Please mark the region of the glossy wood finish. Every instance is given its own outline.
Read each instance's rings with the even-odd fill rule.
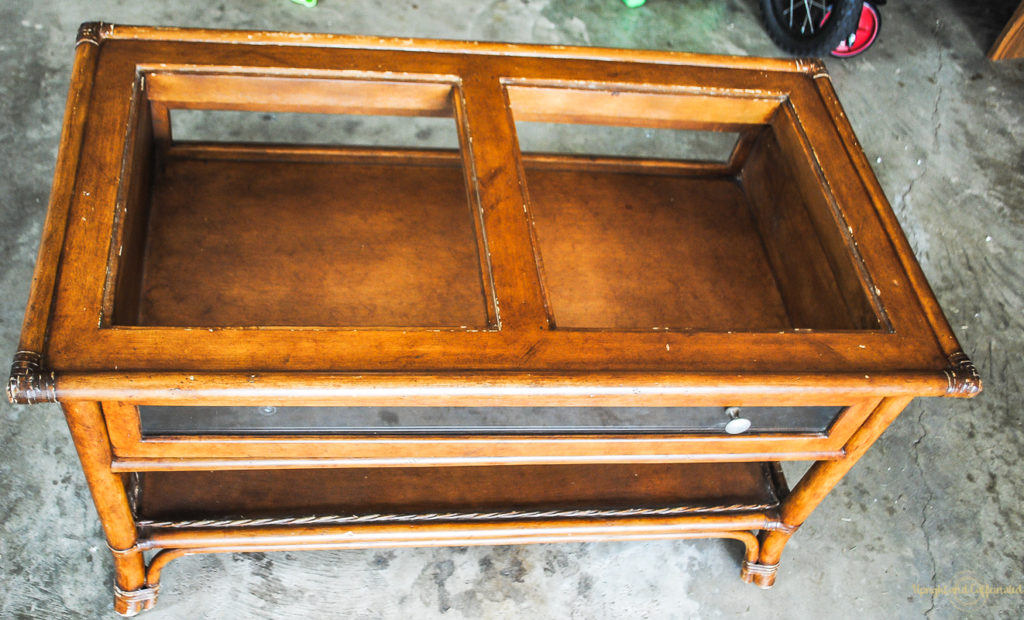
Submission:
[[[768,587],[787,539],[914,396],[973,396],[981,382],[945,319],[848,124],[821,63],[652,52],[86,24],[80,36],[54,185],[22,335],[7,391],[14,402],[62,401],[114,557],[116,610],[128,615],[153,606],[162,568],[175,557],[201,552],[719,537],[744,543],[743,579]],[[845,406],[845,411],[823,432],[722,433],[720,426],[675,432],[489,434],[484,427],[456,435],[263,434],[143,435],[138,405],[222,406]],[[450,118],[460,141],[458,150],[178,140],[171,111],[183,109]],[[522,152],[516,121],[738,133],[731,155],[711,160]],[[796,459],[818,461],[790,494],[776,462]],[[142,552],[159,552],[144,566]]]
[[[843,116],[831,112],[819,89],[818,67],[794,62],[774,70],[751,71],[747,60],[732,68],[718,60],[686,65],[688,56],[657,56],[630,69],[628,80],[608,59],[559,58],[561,50],[544,59],[538,50],[510,47],[503,53],[394,53],[387,42],[358,51],[326,44],[307,54],[291,44],[264,48],[258,58],[245,54],[246,44],[142,41],[125,37],[138,31],[115,29],[103,42],[93,98],[104,110],[92,117],[78,178],[62,274],[44,359],[60,380],[62,373],[110,371],[114,368],[158,373],[205,368],[239,372],[373,370],[537,370],[579,373],[597,368],[681,373],[702,370],[742,373],[800,373],[810,368],[831,373],[933,373],[922,389],[945,387],[950,351],[935,342],[948,328],[928,321],[892,241],[899,231],[884,229],[876,211],[889,211],[883,197],[870,195],[857,162],[863,157],[847,141]],[[296,72],[315,72],[319,79],[383,81],[377,67],[388,66],[403,78],[391,81],[459,85],[452,102],[464,138],[466,174],[487,244],[479,270],[492,285],[501,329],[445,332],[359,328],[344,325],[252,330],[233,328],[180,330],[111,327],[103,312],[104,292],[125,261],[110,261],[110,246],[93,242],[116,234],[115,255],[124,240],[114,214],[127,212],[127,201],[113,211],[118,191],[107,172],[119,169],[126,152],[110,139],[131,120],[131,100],[120,94],[139,89],[139,95],[165,106],[159,87],[137,82],[135,66],[155,76],[176,73],[165,57],[171,48],[182,65],[237,66],[233,72],[219,68],[206,73],[259,76],[274,94],[270,101],[243,102],[248,109],[301,105],[302,95],[285,96]],[[694,108],[650,105],[680,124],[736,127],[737,120],[762,133],[769,103],[778,110],[784,100],[800,110],[801,132],[814,137],[788,158],[811,167],[824,182],[825,203],[837,205],[835,218],[854,231],[858,246],[847,240],[838,261],[854,266],[836,270],[842,289],[879,300],[868,304],[876,314],[884,311],[891,328],[799,333],[787,328],[753,331],[740,325],[730,333],[668,329],[629,333],[551,328],[529,222],[522,217],[530,195],[519,169],[524,164],[514,145],[513,106],[506,115],[494,113],[508,105],[506,92],[542,91],[582,80],[597,89],[683,99],[696,95],[718,103],[697,108],[708,113],[699,118],[688,116]],[[776,112],[770,116],[774,134],[797,118]],[[572,111],[560,110],[552,117],[572,121]],[[142,158],[128,162],[127,169],[150,164]],[[332,73],[328,66],[349,67]]]

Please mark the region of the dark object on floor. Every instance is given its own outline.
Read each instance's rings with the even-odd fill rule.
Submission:
[[[989,51],[987,56],[992,60],[1014,59],[1024,57],[1024,1],[1018,7]]]
[[[821,56],[834,50],[856,30],[862,13],[863,0],[835,0],[830,4],[817,0],[761,0],[762,19],[770,37],[782,49],[792,54],[806,56]]]

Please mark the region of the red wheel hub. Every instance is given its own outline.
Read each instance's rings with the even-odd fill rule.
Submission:
[[[846,41],[839,44],[831,53],[834,56],[842,58],[854,56],[863,52],[874,43],[880,28],[881,19],[878,11],[870,2],[864,2],[862,11],[857,28]]]

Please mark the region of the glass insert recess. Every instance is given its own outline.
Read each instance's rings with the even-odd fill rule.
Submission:
[[[479,212],[468,190],[452,84],[193,74],[159,73],[147,75],[146,87],[136,104],[128,170],[123,176],[120,242],[113,253],[114,295],[105,308],[112,325],[190,327],[295,326],[357,328],[490,328],[496,321],[485,275]]]
[[[699,93],[662,93],[539,86],[507,86],[507,91],[515,124],[537,256],[551,321],[555,329],[642,330],[661,329],[730,332],[875,329],[879,324],[844,226],[838,226],[830,197],[819,187],[802,182],[798,172],[803,152],[779,137],[786,128],[770,100]]]

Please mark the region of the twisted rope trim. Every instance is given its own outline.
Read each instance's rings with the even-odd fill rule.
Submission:
[[[778,503],[753,505],[737,504],[726,506],[680,506],[660,508],[591,509],[534,511],[465,512],[402,514],[330,515],[297,517],[238,519],[230,520],[137,521],[137,526],[145,528],[218,528],[374,523],[395,522],[399,523],[453,521],[475,521],[570,518],[603,518],[645,516],[668,516],[699,513],[745,512],[778,508]]]

